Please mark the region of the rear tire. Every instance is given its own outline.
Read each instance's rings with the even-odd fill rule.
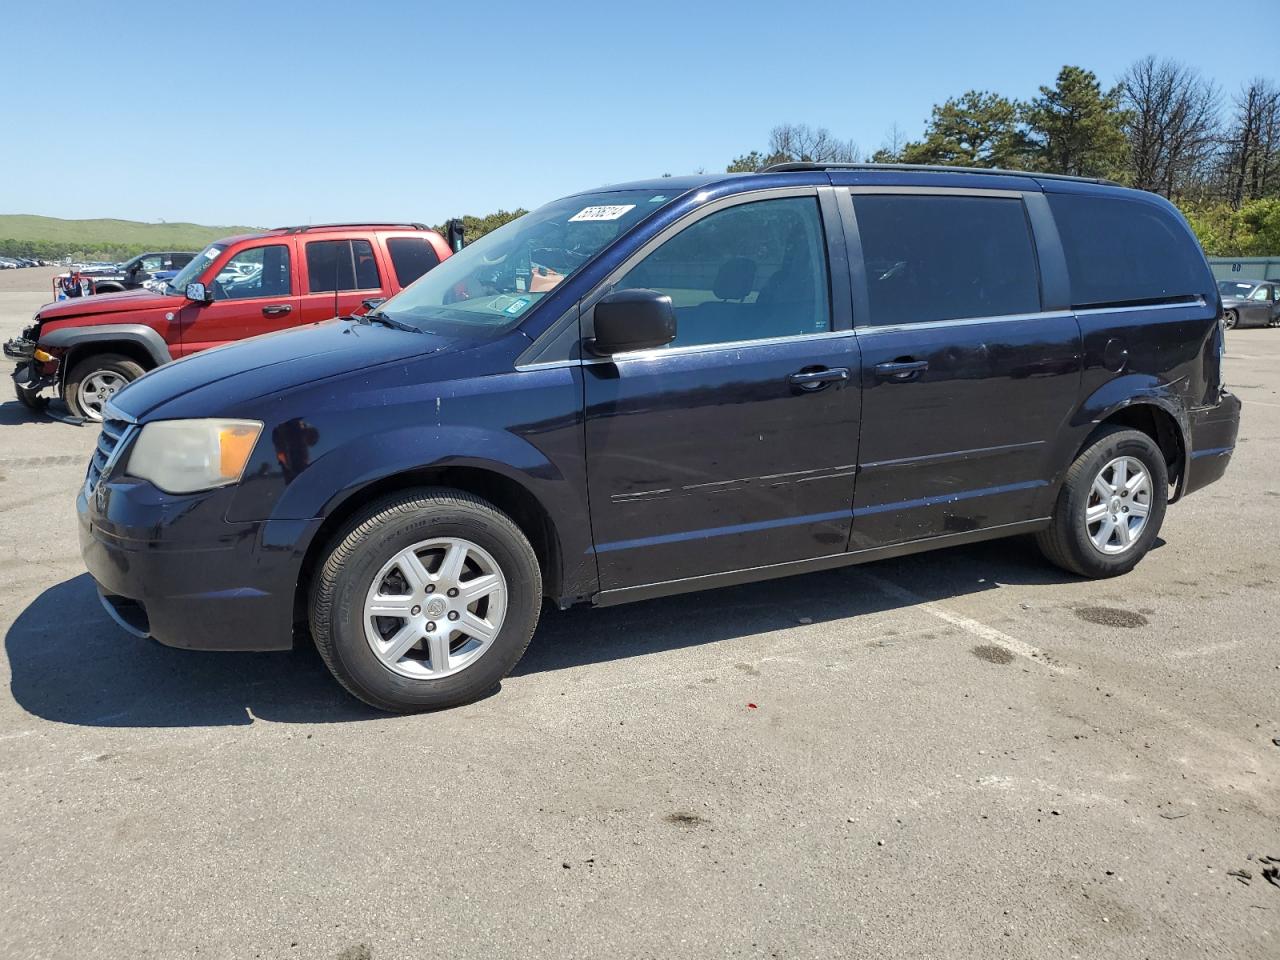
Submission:
[[[490,503],[468,493],[445,488],[421,488],[384,497],[360,512],[335,536],[312,583],[309,604],[311,630],[317,650],[337,680],[354,696],[380,710],[402,713],[441,709],[469,703],[494,690],[523,656],[539,619],[542,589],[537,556],[516,523]],[[481,599],[469,602],[468,596],[479,591],[482,581],[499,585]],[[447,571],[451,549],[463,550],[456,575]],[[388,616],[371,613],[372,609],[388,609]]]
[[[1168,502],[1168,470],[1162,451],[1146,433],[1113,425],[1105,428],[1077,457],[1068,470],[1057,500],[1051,525],[1036,535],[1038,546],[1049,561],[1070,572],[1092,579],[1119,576],[1133,569],[1151,547],[1159,533]],[[1125,481],[1114,483],[1122,475]]]
[[[140,364],[124,356],[108,353],[103,353],[90,356],[78,362],[69,372],[63,388],[63,397],[74,416],[99,423],[103,418],[103,408],[114,394],[146,372]]]

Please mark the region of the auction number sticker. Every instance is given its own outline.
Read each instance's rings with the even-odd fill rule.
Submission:
[[[590,206],[585,208],[570,218],[568,222],[601,221],[610,221],[618,219],[634,208],[634,204],[628,205],[608,205]]]

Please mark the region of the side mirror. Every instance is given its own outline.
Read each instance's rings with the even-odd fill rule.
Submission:
[[[362,301],[362,306],[368,311],[372,311],[378,308],[382,303],[386,302],[386,298],[368,298],[363,300]]]
[[[592,354],[605,357],[620,353],[659,347],[671,343],[676,335],[676,317],[670,296],[651,289],[628,289],[613,292],[598,301],[594,308],[594,322],[595,338],[587,342],[586,347]]]
[[[185,290],[185,295],[187,299],[195,302],[208,303],[213,301],[213,292],[211,288],[200,282],[187,283]]]
[[[458,218],[454,218],[448,221],[447,228],[447,242],[451,250],[455,253],[460,252],[463,248],[465,242],[464,229],[464,224],[462,220]]]

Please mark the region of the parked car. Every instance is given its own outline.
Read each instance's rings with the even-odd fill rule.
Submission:
[[[176,272],[187,265],[198,254],[194,251],[145,252],[121,263],[111,264],[94,263],[73,267],[71,272],[89,281],[88,292],[92,294],[110,293],[142,288],[156,273],[169,270]],[[54,278],[55,294],[61,290],[60,282],[66,275]]]
[[[17,261],[11,258],[4,257],[0,257],[0,269],[16,269],[20,267]]]
[[[1247,280],[1221,280],[1218,284],[1224,307],[1224,323],[1227,328],[1250,326],[1280,327],[1280,283],[1262,282]]]
[[[44,305],[21,336],[5,344],[4,355],[18,362],[14,375],[18,398],[32,408],[48,401],[42,390],[59,392],[75,415],[100,421],[104,403],[120,389],[150,369],[213,346],[363,310],[362,300],[392,296],[451,254],[446,240],[419,224],[340,224],[283,228],[220,240],[199,253],[160,291],[143,289],[71,299]]]
[[[459,705],[491,691],[522,657],[544,602],[606,605],[770,578],[1030,532],[1052,562],[1082,577],[1111,577],[1132,570],[1158,537],[1167,504],[1220,478],[1234,450],[1240,403],[1222,384],[1223,337],[1218,290],[1194,236],[1174,207],[1160,197],[1095,181],[1012,173],[787,164],[756,174],[667,178],[597,190],[555,201],[482,238],[370,313],[208,352],[158,370],[114,396],[78,502],[82,553],[110,614],[129,630],[178,647],[226,650],[286,649],[303,622],[333,674],[350,692],[380,709],[406,711]]]

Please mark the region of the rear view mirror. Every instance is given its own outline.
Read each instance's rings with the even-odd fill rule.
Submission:
[[[185,295],[188,300],[204,303],[212,302],[213,298],[212,289],[199,282],[187,283],[185,290]]]
[[[595,338],[586,344],[588,350],[599,356],[611,356],[615,354],[664,346],[672,342],[676,335],[676,317],[670,296],[648,289],[628,289],[614,292],[599,300],[594,309],[594,324]]]

